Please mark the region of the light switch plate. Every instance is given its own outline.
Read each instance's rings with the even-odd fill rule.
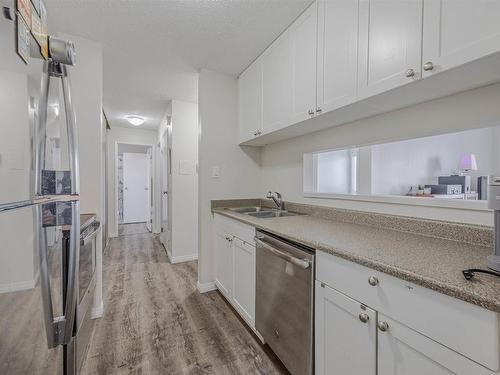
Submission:
[[[216,179],[219,178],[220,178],[220,167],[218,166],[213,166],[212,169],[212,178]]]

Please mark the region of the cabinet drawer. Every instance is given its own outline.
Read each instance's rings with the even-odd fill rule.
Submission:
[[[499,370],[499,337],[498,314],[482,308],[420,286],[322,252],[317,252],[316,261],[316,276],[318,280],[342,292],[380,312],[402,323],[420,333],[495,371]],[[369,281],[370,276],[376,278],[376,285],[372,286]]]
[[[229,218],[215,213],[214,218],[214,226],[216,233],[223,235],[230,235],[238,238],[247,243],[251,245],[255,245],[254,237],[255,235],[255,229],[253,226],[245,224],[234,219]]]

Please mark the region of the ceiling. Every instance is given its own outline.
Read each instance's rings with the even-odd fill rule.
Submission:
[[[102,43],[104,60],[103,106],[111,126],[130,126],[123,117],[128,114],[137,114],[145,117],[146,121],[142,128],[156,129],[163,117],[168,101],[173,99],[197,102],[198,69],[205,68],[233,75],[240,74],[313,0],[85,0],[46,0],[49,17],[49,29],[53,32],[69,33]]]

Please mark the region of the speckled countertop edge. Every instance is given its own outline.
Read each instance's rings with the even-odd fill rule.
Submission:
[[[436,291],[444,294],[479,306],[495,312],[500,312],[500,279],[494,277],[479,275],[472,281],[466,281],[461,275],[461,270],[470,267],[484,268],[486,256],[492,251],[489,247],[467,244],[458,247],[465,247],[466,253],[470,252],[471,258],[470,263],[463,259],[455,264],[442,265],[444,272],[438,274],[434,278],[407,267],[402,267],[396,263],[390,264],[373,256],[365,256],[349,249],[336,246],[330,242],[317,241],[304,235],[298,235],[293,229],[292,220],[288,220],[289,226],[277,225],[276,219],[260,219],[237,213],[221,208],[213,208],[212,211],[277,235],[289,240],[301,243],[321,251],[396,277]],[[365,225],[351,223],[347,224],[312,216],[301,216],[301,226],[307,226],[308,221],[313,226],[320,224],[328,226],[338,224],[357,230],[370,231],[377,234],[379,238],[385,234],[393,234],[394,230],[370,227]],[[447,247],[454,247],[462,244],[450,240],[421,236],[422,240],[433,245]],[[418,234],[399,232],[398,237],[408,236],[414,240],[419,238]],[[449,280],[445,279],[449,274],[453,275]],[[436,255],[441,250],[435,247]],[[394,246],[401,246],[399,242]],[[459,254],[463,255],[464,251]]]

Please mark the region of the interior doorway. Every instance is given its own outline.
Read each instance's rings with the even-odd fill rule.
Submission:
[[[151,231],[152,225],[152,212],[153,208],[152,189],[153,184],[152,173],[153,168],[152,163],[152,145],[147,145],[117,143],[117,221],[119,225],[119,234],[126,234],[131,231],[135,233]]]
[[[171,254],[172,219],[172,163],[171,159],[172,155],[171,150],[171,117],[167,117],[167,124],[161,138],[160,145],[160,151],[161,191],[161,223],[160,240],[169,255]]]

